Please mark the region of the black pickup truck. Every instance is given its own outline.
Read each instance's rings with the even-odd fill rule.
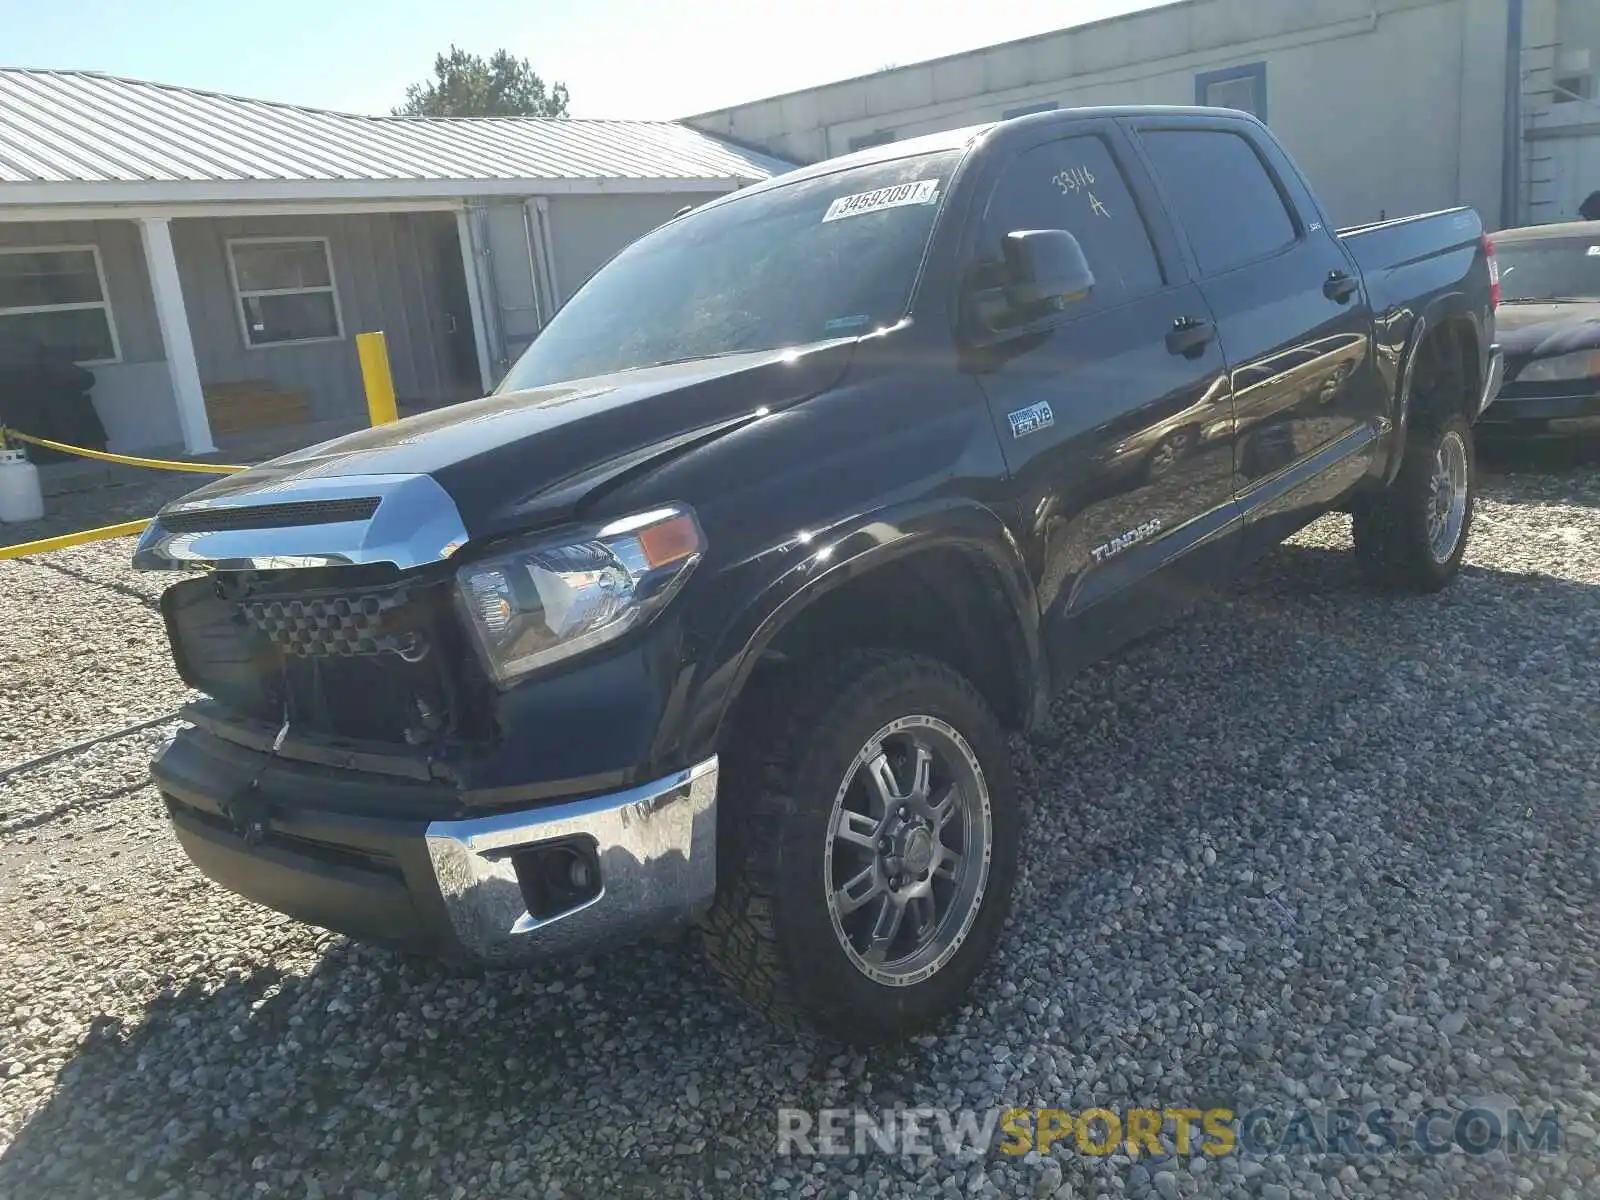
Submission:
[[[1324,512],[1350,510],[1358,560],[1382,585],[1432,592],[1457,572],[1474,511],[1473,423],[1497,387],[1492,246],[1469,208],[1335,233],[1297,167],[1262,124],[1237,112],[1133,107],[1057,112],[926,137],[807,167],[684,213],[622,251],[560,309],[490,397],[327,442],[208,486],[162,510],[137,545],[137,567],[199,569],[161,600],[179,673],[203,694],[152,769],[180,841],[200,870],[231,889],[312,923],[445,960],[508,965],[690,924],[712,964],[762,1012],[859,1042],[897,1037],[951,1010],[993,949],[1006,916],[1023,833],[1004,731],[1035,728],[1055,684],[1136,636]]]

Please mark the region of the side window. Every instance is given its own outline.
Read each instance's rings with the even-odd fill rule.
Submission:
[[[1096,279],[1093,293],[1071,307],[1073,312],[1101,309],[1161,288],[1164,279],[1151,239],[1127,182],[1105,142],[1096,135],[1063,138],[1023,152],[1005,168],[992,193],[983,220],[978,249],[979,273],[995,272],[1002,260],[1002,240],[1012,231],[1066,229],[1078,239]]]
[[[1202,274],[1213,275],[1270,254],[1294,241],[1297,230],[1285,201],[1254,146],[1244,137],[1233,132],[1193,129],[1144,131],[1139,135],[1161,180],[1174,218],[1187,234]]]

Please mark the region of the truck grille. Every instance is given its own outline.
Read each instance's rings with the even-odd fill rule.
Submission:
[[[419,746],[445,739],[477,740],[487,726],[485,683],[451,613],[447,581],[339,587],[339,569],[265,573],[225,573],[178,583],[163,593],[162,604],[178,670],[186,682],[242,716],[275,724],[288,717],[295,728],[341,738]]]
[[[403,588],[388,594],[361,594],[310,599],[264,599],[241,602],[240,608],[248,622],[267,636],[284,653],[302,656],[349,656],[393,653],[408,661],[417,661],[427,653],[428,644],[421,630],[394,627],[403,624],[410,602],[409,592]]]

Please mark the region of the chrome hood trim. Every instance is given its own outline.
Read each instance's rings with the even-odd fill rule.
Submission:
[[[449,559],[469,538],[452,497],[427,474],[369,474],[274,481],[269,474],[254,488],[249,473],[231,477],[226,489],[209,496],[210,488],[165,506],[146,529],[133,555],[133,567],[142,570],[185,569],[267,570],[388,563],[402,570]],[[377,506],[368,519],[296,524],[286,527],[234,528],[181,532],[166,527],[162,520],[172,514],[223,513],[236,516],[267,506],[376,498]]]

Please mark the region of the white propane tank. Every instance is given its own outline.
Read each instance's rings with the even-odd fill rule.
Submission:
[[[0,448],[0,522],[19,522],[37,520],[44,515],[43,499],[38,468],[28,461],[24,452],[20,449]]]

